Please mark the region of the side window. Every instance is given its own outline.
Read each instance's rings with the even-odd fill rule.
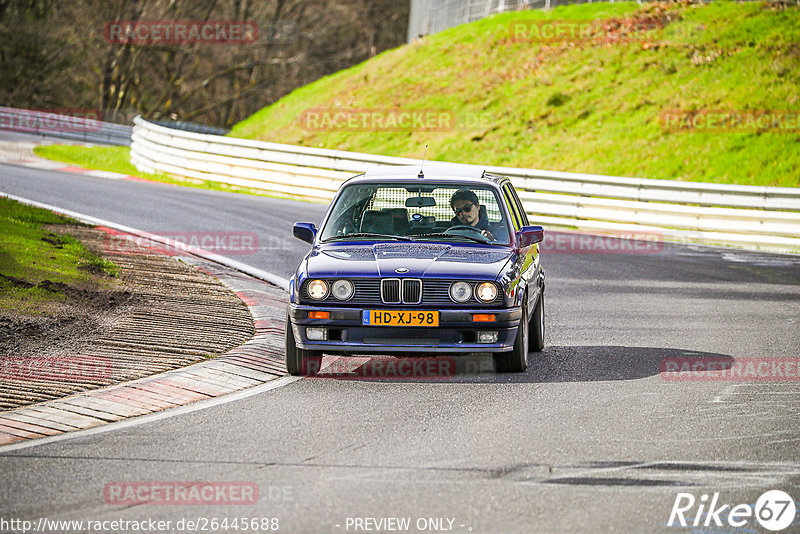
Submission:
[[[522,226],[522,218],[520,217],[519,208],[514,198],[513,192],[509,191],[509,185],[505,184],[502,188],[506,203],[511,214],[513,223],[516,231],[520,230]]]
[[[528,226],[530,224],[528,218],[521,201],[515,190],[511,184],[507,184],[510,193],[513,197],[519,211],[522,223],[524,226]]]

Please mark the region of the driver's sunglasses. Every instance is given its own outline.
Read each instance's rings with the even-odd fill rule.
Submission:
[[[456,215],[458,215],[462,213],[463,212],[469,212],[473,209],[474,205],[475,204],[469,203],[468,203],[463,206],[459,208],[453,208]]]

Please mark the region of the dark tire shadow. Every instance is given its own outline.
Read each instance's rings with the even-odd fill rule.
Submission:
[[[529,367],[519,381],[526,382],[568,382],[634,380],[657,375],[661,373],[665,362],[707,360],[727,368],[733,363],[734,357],[723,354],[671,348],[608,346],[556,346],[547,348],[542,353],[529,353]]]

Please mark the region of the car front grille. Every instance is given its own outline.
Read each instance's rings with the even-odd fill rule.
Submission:
[[[392,304],[396,304],[401,302],[401,279],[383,279],[381,282],[381,299],[383,303]]]
[[[422,297],[422,281],[418,279],[404,279],[402,282],[403,303],[408,304],[420,304]]]
[[[475,286],[481,282],[465,280],[473,286],[473,296],[466,303],[454,303],[448,294],[452,280],[435,280],[403,279],[393,278],[379,279],[375,278],[365,279],[351,278],[354,285],[354,296],[347,301],[339,301],[330,294],[323,302],[327,304],[340,304],[346,306],[354,305],[401,304],[450,307],[498,306],[503,303],[502,292],[498,292],[497,298],[491,303],[485,303],[478,301],[474,295]],[[319,302],[310,298],[307,291],[307,283],[304,283],[301,290],[301,301],[308,303]],[[328,283],[332,284],[336,279],[327,279]]]

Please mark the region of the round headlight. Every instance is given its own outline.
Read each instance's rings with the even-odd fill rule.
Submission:
[[[328,294],[328,284],[323,280],[313,280],[308,284],[307,289],[309,295],[312,299],[319,300],[323,300]]]
[[[469,283],[463,282],[456,282],[451,285],[450,290],[450,295],[451,299],[457,302],[462,303],[467,301],[471,298],[472,289]]]
[[[498,292],[497,287],[494,283],[489,282],[485,282],[478,285],[476,289],[476,295],[478,299],[484,302],[490,302],[494,301],[497,296]]]
[[[348,280],[338,280],[332,284],[332,293],[335,298],[339,300],[346,300],[350,299],[353,295],[354,291],[354,287],[352,283]]]

